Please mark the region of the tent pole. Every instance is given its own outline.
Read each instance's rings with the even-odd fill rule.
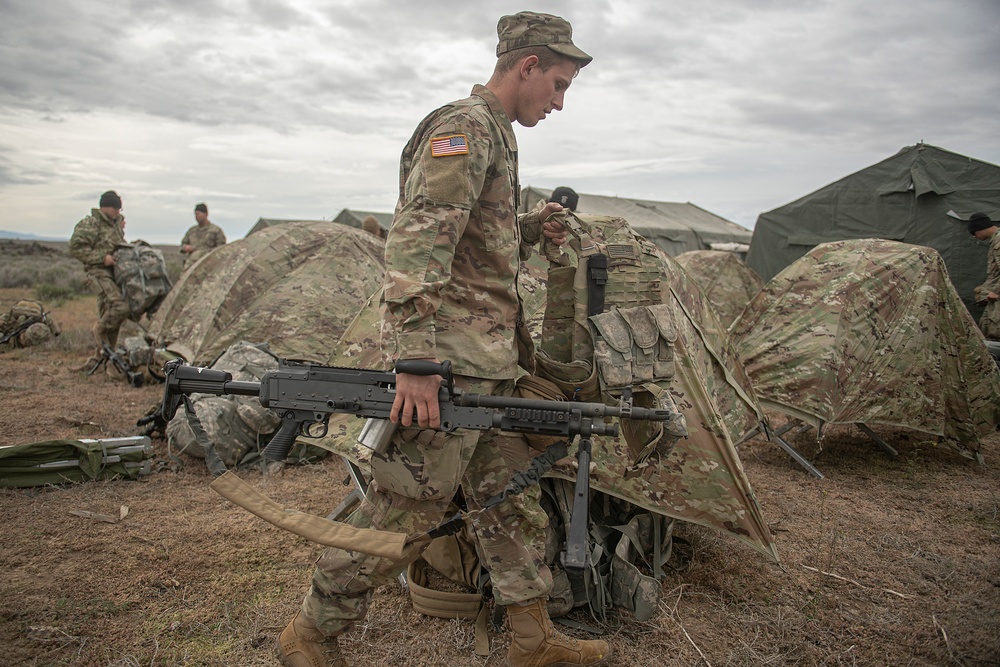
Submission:
[[[869,428],[866,424],[860,423],[856,423],[856,425],[861,431],[867,435],[877,444],[889,453],[894,457],[898,456],[898,451],[888,444]]]

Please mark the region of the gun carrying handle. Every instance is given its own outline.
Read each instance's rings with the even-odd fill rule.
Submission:
[[[262,457],[270,461],[285,461],[291,448],[294,444],[298,431],[298,424],[290,413],[282,417],[281,427],[262,452]]]
[[[444,380],[450,394],[454,394],[453,387],[453,381],[451,361],[447,360],[440,363],[428,360],[414,359],[402,359],[395,362],[395,372],[398,374],[405,374],[425,376],[440,375]]]

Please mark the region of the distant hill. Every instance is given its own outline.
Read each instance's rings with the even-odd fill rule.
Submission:
[[[38,240],[36,241],[69,241],[65,238],[46,237],[24,232],[16,232],[4,230],[0,230],[0,238],[9,239]]]

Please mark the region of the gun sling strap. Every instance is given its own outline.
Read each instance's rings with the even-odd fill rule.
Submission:
[[[415,543],[458,532],[463,527],[467,512],[457,512],[434,529],[412,536],[393,532],[359,528],[295,510],[282,508],[275,502],[254,489],[232,471],[227,471],[210,483],[210,488],[235,504],[264,520],[319,544],[394,559],[401,559],[406,548]],[[537,483],[555,462],[567,455],[567,443],[561,441],[552,446],[543,454],[533,458],[530,468],[515,475],[501,493],[489,499],[484,505],[484,509],[492,508],[511,495],[519,494],[527,487]]]
[[[269,523],[319,544],[396,560],[403,559],[406,548],[407,536],[401,533],[359,528],[295,510],[283,508],[277,503],[254,489],[233,472],[229,471],[212,481],[209,487],[225,498]]]

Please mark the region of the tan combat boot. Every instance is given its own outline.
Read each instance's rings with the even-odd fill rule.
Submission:
[[[507,659],[511,667],[567,667],[585,665],[598,665],[606,663],[611,653],[609,645],[601,640],[580,641],[566,636],[554,630],[548,615],[544,600],[539,598],[522,605],[513,604],[506,607],[512,632],[512,640]]]
[[[341,653],[335,637],[328,638],[309,621],[303,617],[300,610],[277,638],[276,653],[279,660],[284,667],[349,667]]]

